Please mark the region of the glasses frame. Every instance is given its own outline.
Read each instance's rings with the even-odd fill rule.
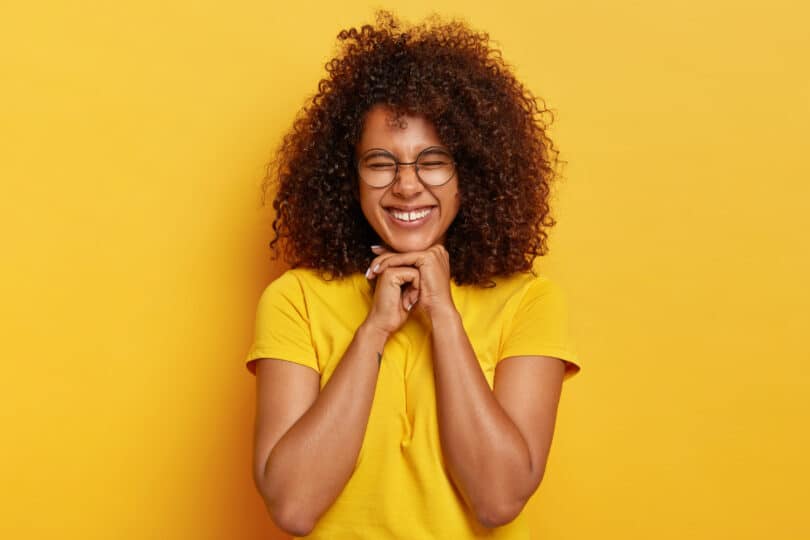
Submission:
[[[355,167],[359,178],[369,187],[375,189],[383,189],[388,187],[395,183],[399,177],[399,167],[402,165],[414,165],[416,176],[421,183],[427,187],[440,187],[445,185],[455,177],[457,171],[456,167],[457,163],[450,152],[445,148],[441,146],[430,146],[420,151],[415,160],[411,162],[401,162],[390,152],[382,148],[372,148],[366,151],[360,158],[356,159]],[[391,158],[395,164],[395,170],[392,180],[388,184],[381,186],[372,185],[362,178],[360,171],[360,163],[364,156],[375,150],[385,154]],[[419,173],[418,161],[425,152],[440,150],[450,156],[450,162],[452,166],[452,172],[446,181],[440,184],[430,184],[424,181]]]

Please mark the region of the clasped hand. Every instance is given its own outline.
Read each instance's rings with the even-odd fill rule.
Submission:
[[[450,271],[449,254],[441,244],[436,244],[426,250],[400,253],[392,252],[382,247],[373,247],[372,251],[378,256],[371,262],[366,278],[377,280],[372,307],[366,321],[390,335],[404,324],[412,310],[417,310],[429,317],[447,308],[454,308],[450,288]]]

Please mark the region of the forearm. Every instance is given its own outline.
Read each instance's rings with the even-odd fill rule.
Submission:
[[[481,522],[490,527],[509,520],[520,511],[534,490],[531,479],[535,476],[528,447],[520,432],[497,401],[485,378],[462,324],[461,318],[457,311],[448,309],[432,317],[432,342],[438,418],[442,448],[452,479]]]
[[[264,478],[264,496],[271,511],[285,521],[298,523],[303,528],[312,527],[320,516],[329,508],[344,487],[354,470],[366,429],[374,394],[379,367],[378,353],[382,353],[387,336],[363,325],[358,330],[331,377],[307,412],[289,429],[274,447],[267,461]]]

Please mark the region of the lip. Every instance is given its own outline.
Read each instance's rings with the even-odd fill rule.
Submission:
[[[407,212],[415,211],[424,209],[433,208],[437,205],[430,205],[410,206],[391,205],[382,207],[386,210],[393,210],[391,209]]]
[[[406,210],[404,207],[395,206],[385,207],[385,214],[388,221],[394,225],[401,228],[410,229],[417,228],[429,221],[435,212],[436,206],[434,205],[427,206],[413,207]],[[411,211],[422,209],[429,209],[431,211],[425,216],[417,220],[407,222],[396,219],[391,213],[390,210]]]

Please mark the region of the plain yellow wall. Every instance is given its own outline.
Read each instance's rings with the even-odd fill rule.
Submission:
[[[281,269],[269,261],[269,211],[260,207],[259,185],[272,151],[306,97],[313,93],[341,28],[369,21],[377,4],[362,2],[145,2],[19,2],[4,6],[0,20],[0,193],[2,341],[0,461],[0,537],[11,539],[279,539],[253,486],[250,468],[255,381],[243,367],[259,292]],[[797,539],[810,537],[806,511],[810,481],[810,295],[808,126],[810,122],[810,13],[802,1],[563,2],[406,2],[397,12],[415,21],[433,9],[489,31],[524,82],[557,111],[553,134],[568,164],[558,193],[551,254],[540,265],[570,293],[574,332],[586,368],[564,390],[548,473],[528,508],[539,539]]]

